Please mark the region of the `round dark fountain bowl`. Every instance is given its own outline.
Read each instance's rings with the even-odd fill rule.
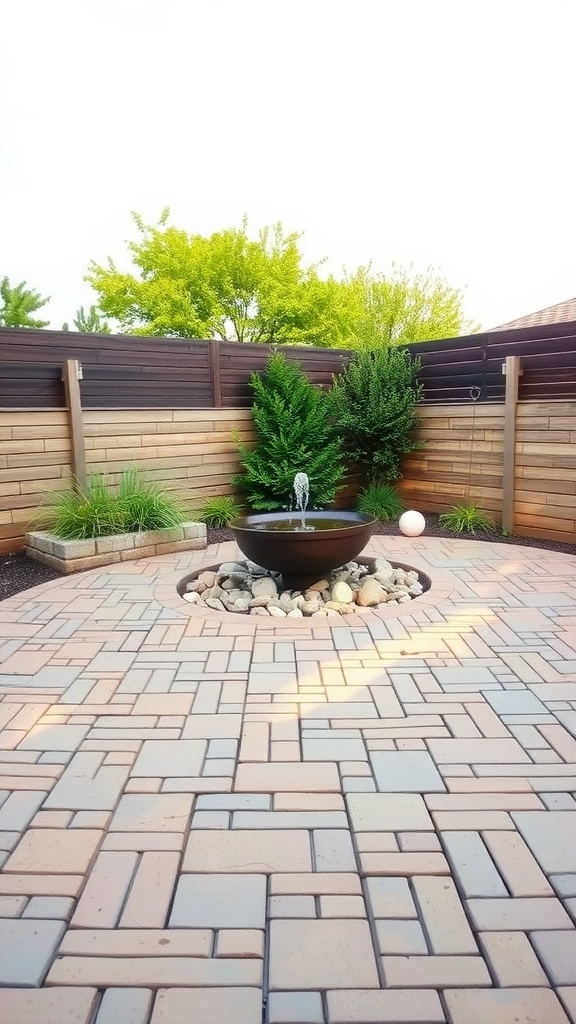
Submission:
[[[306,529],[301,529],[301,514],[297,512],[256,514],[236,519],[230,525],[239,548],[246,557],[264,568],[282,573],[284,589],[303,590],[325,577],[328,572],[354,559],[364,548],[371,536],[376,520],[368,515],[348,511],[306,512]]]

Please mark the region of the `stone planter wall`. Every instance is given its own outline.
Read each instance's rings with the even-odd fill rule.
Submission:
[[[203,523],[189,522],[174,528],[108,536],[87,540],[63,540],[47,532],[32,532],[26,534],[26,552],[28,556],[45,563],[66,574],[118,562],[131,560],[178,551],[206,548],[206,527]]]

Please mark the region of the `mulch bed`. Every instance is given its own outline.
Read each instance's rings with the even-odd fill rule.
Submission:
[[[0,601],[36,585],[59,578],[62,574],[46,565],[26,557],[22,551],[17,553],[0,555]],[[572,555],[576,555],[576,545],[527,537],[503,536],[497,533],[481,532],[474,534],[458,534],[441,527],[437,516],[429,514],[426,517],[426,527],[425,536],[443,538],[479,540],[533,547]],[[233,534],[229,529],[215,530],[208,529],[208,543],[212,544],[233,540]],[[393,523],[380,523],[373,533],[381,535],[399,536],[397,523]]]

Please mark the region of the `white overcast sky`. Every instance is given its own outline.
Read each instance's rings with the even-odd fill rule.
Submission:
[[[422,269],[432,264],[452,285],[465,289],[467,314],[487,328],[575,295],[576,7],[572,0],[0,0],[0,275],[27,282],[52,298],[46,313],[56,328],[93,294],[82,279],[91,258],[128,264],[124,241],[134,235],[129,212],[136,208],[150,224],[170,205],[174,224],[191,232],[207,233],[239,224],[245,212],[253,229],[281,220],[286,230],[303,232],[302,248],[308,262],[327,257],[327,269],[337,274],[371,261],[374,271],[387,271],[393,260]]]

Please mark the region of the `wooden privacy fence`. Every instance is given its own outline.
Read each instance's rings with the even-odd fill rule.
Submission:
[[[61,408],[65,406],[61,367],[69,359],[77,359],[82,367],[81,399],[84,408],[249,408],[252,399],[249,384],[251,371],[264,369],[271,346],[212,341],[82,334],[67,332],[0,328],[0,408]],[[479,402],[499,402],[504,400],[505,388],[502,366],[509,355],[522,358],[523,373],[519,393],[520,400],[576,399],[576,322],[562,324],[497,332],[408,346],[422,361],[421,379],[426,403],[469,402],[471,388],[479,389]],[[313,382],[327,387],[350,358],[351,351],[326,348],[279,346],[289,359],[297,360]]]
[[[239,467],[233,428],[248,443],[253,439],[249,382],[251,370],[265,366],[268,346],[132,338],[0,329],[0,551],[16,550],[45,489],[66,487],[70,470],[82,478],[89,469],[105,469],[113,480],[130,463],[154,469],[159,478],[183,487],[193,499],[232,492],[232,477]],[[510,532],[576,543],[576,323],[415,345],[422,359],[425,394],[419,431],[426,446],[405,461],[401,490],[406,503],[425,512],[440,512],[469,499],[490,512]],[[288,358],[298,360],[315,383],[328,384],[350,354],[339,350],[282,347]]]

